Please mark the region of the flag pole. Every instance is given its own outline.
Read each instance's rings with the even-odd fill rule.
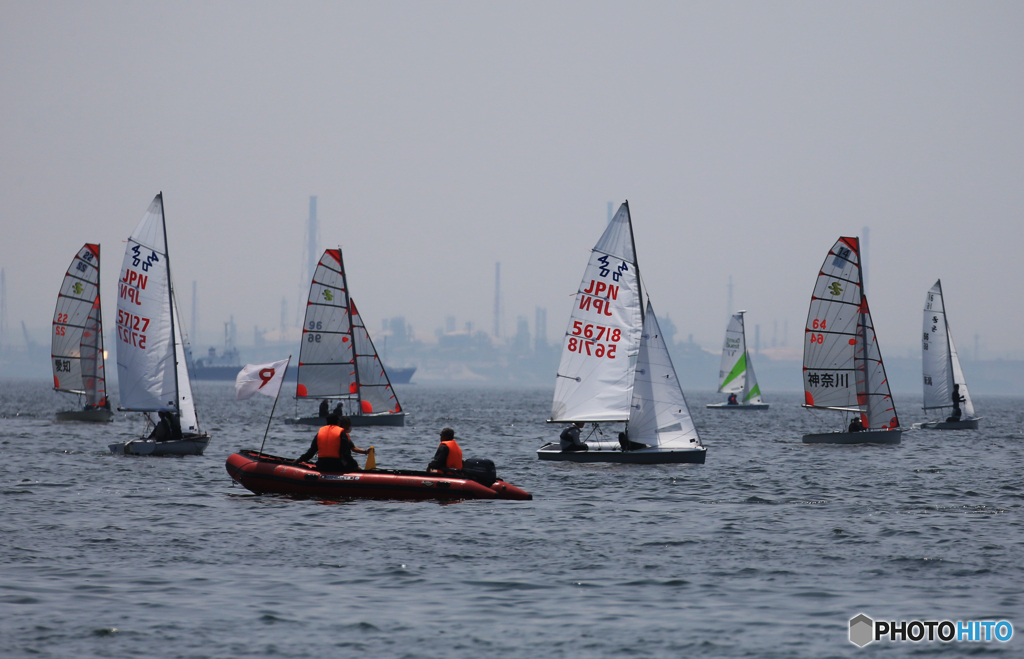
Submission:
[[[262,457],[265,442],[273,416],[279,397],[281,388],[283,389],[284,380],[287,374],[287,370],[290,364],[291,355],[289,355],[285,368],[284,374],[282,376],[281,386],[278,391],[272,408],[265,433],[259,453]]]

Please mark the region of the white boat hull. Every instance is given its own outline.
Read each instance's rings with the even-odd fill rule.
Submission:
[[[730,405],[727,403],[719,403],[715,404],[709,404],[705,406],[709,409],[725,409],[733,411],[756,411],[769,409],[769,404],[742,404]]]
[[[705,464],[706,448],[702,447],[678,450],[668,450],[648,448],[631,451],[623,451],[619,448],[600,448],[596,450],[566,452],[561,450],[558,443],[550,443],[538,449],[537,453],[540,460],[591,463],[603,462],[608,463],[633,464],[659,464],[682,463]]]
[[[902,430],[866,430],[858,432],[836,432],[804,435],[802,439],[803,443],[814,444],[899,444],[901,440]]]
[[[110,444],[109,448],[111,453],[119,455],[149,455],[156,456],[175,455],[179,456],[190,455],[202,455],[210,442],[210,434],[204,434],[187,436],[179,440],[158,441],[146,439],[135,439],[127,442]]]
[[[76,421],[85,422],[111,422],[113,419],[113,411],[105,409],[95,409],[91,410],[74,410],[59,412],[56,415],[56,420],[60,422]]]
[[[967,429],[974,430],[978,429],[979,425],[979,417],[972,419],[962,419],[959,421],[945,421],[927,422],[919,424],[922,429],[937,430],[963,430]]]

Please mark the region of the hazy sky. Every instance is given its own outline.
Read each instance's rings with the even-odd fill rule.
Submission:
[[[516,317],[546,306],[550,339],[560,336],[588,256],[606,221],[606,202],[630,201],[643,281],[657,311],[711,350],[719,347],[727,320],[727,278],[733,275],[736,302],[770,342],[773,322],[788,322],[790,346],[798,346],[817,269],[837,237],[870,231],[867,289],[883,354],[918,352],[924,294],[941,277],[955,334],[969,351],[978,332],[984,354],[1024,352],[1016,340],[1024,326],[1021,208],[1024,197],[1024,4],[1017,2],[579,3],[545,2],[202,3],[6,2],[0,10],[0,264],[6,273],[11,330],[20,335],[20,321],[47,333],[61,276],[82,242],[102,243],[105,316],[110,329],[124,242],[160,189],[164,192],[172,268],[187,328],[193,279],[199,282],[200,343],[211,342],[233,313],[242,343],[252,342],[252,327],[278,328],[281,296],[288,296],[290,319],[303,288],[302,242],[310,195],[318,195],[323,247],[342,245],[351,289],[372,332],[388,317],[404,315],[425,339],[451,315],[488,331],[492,325],[494,263],[502,262],[506,334],[514,333]]]

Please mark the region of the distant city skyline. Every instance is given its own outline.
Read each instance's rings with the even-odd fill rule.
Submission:
[[[5,136],[0,214],[11,236],[0,247],[6,282],[6,342],[22,342],[21,322],[37,343],[49,332],[57,286],[71,256],[86,242],[101,244],[105,325],[114,327],[114,289],[126,239],[157,192],[164,191],[172,271],[183,315],[190,316],[192,282],[196,282],[198,344],[216,345],[225,321],[234,316],[240,342],[255,339],[254,327],[280,332],[282,303],[290,319],[301,311],[310,199],[314,195],[320,248],[342,246],[351,287],[370,328],[402,315],[425,342],[452,317],[490,331],[494,323],[494,264],[501,263],[498,335],[515,336],[520,315],[533,324],[537,306],[546,309],[548,340],[556,342],[566,326],[573,292],[611,206],[630,200],[643,283],[658,313],[710,351],[721,345],[730,275],[735,305],[760,327],[763,346],[785,333],[790,350],[798,346],[815,273],[838,236],[867,234],[868,293],[883,355],[905,355],[919,348],[922,301],[936,279],[942,278],[952,328],[967,353],[977,334],[982,356],[1024,355],[1006,333],[1024,324],[1021,254],[1020,210],[1024,205],[1024,80],[1024,4],[748,2],[740,5],[575,3],[467,5],[447,2],[289,6],[266,2],[158,5],[101,2],[86,5],[12,4],[0,26],[0,125]]]

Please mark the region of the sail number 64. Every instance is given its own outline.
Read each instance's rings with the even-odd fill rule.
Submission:
[[[826,322],[828,322],[824,319],[818,320],[820,319],[814,319],[812,323],[812,329],[827,329]]]
[[[812,344],[816,343],[823,344],[824,339],[823,334],[817,333],[819,334],[810,333],[810,340]]]

